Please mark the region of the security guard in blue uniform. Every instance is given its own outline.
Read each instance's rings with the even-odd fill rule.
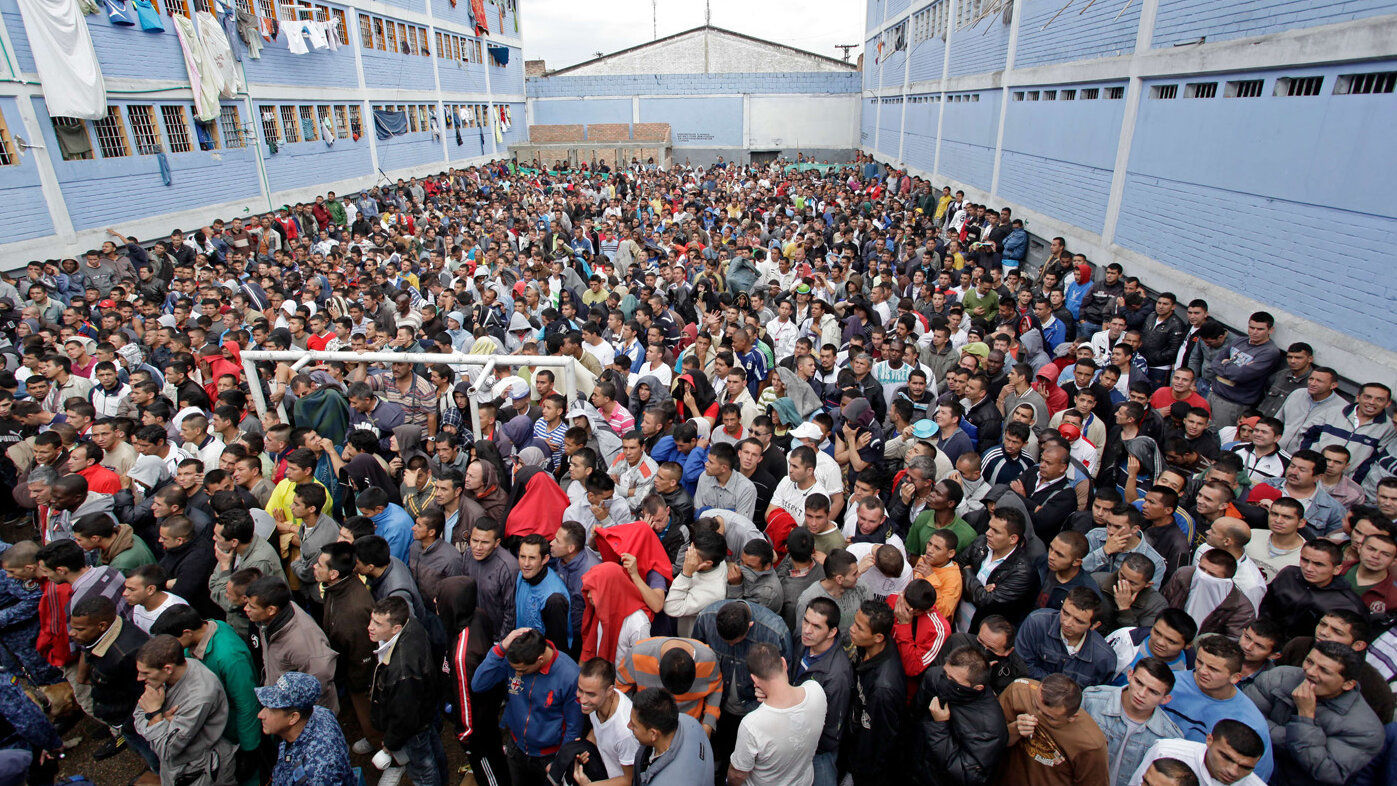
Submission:
[[[357,786],[359,778],[350,764],[349,753],[343,733],[331,711],[316,704],[321,694],[319,679],[307,674],[295,671],[283,673],[273,685],[256,689],[255,693],[263,708],[259,714],[264,733],[278,736],[282,739],[271,781],[272,786]]]
[[[51,783],[57,769],[57,759],[62,753],[63,744],[57,732],[39,707],[28,696],[13,673],[0,668],[0,783],[25,783],[28,776],[30,783]]]

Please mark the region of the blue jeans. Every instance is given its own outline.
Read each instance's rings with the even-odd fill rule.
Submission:
[[[393,753],[401,753],[408,758],[406,765],[408,775],[416,786],[442,786],[445,780],[446,764],[445,751],[440,738],[440,731],[433,722],[407,740],[400,750]]]
[[[152,772],[158,774],[160,771],[159,760],[148,743],[136,730],[133,722],[129,721],[120,728],[120,733],[126,740],[131,749],[135,751],[147,765]]]
[[[816,754],[813,759],[814,777],[813,786],[838,786],[838,775],[836,763],[837,757],[837,751]]]

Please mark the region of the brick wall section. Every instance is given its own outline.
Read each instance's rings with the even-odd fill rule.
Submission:
[[[665,141],[670,138],[671,128],[669,123],[638,123],[634,125],[634,139],[638,141]]]
[[[630,124],[616,124],[591,124],[586,127],[586,140],[592,142],[616,142],[629,140],[631,135]]]
[[[542,144],[568,142],[578,142],[584,140],[584,125],[529,125],[529,139],[534,142]]]

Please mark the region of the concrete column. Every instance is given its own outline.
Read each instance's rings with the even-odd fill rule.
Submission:
[[[1018,0],[1004,0],[1004,2],[1014,4],[1005,68],[1002,79],[1001,100],[1001,107],[995,147],[993,173],[990,191],[992,197],[997,194],[1001,165],[1003,140],[1008,108],[1011,96],[1010,89],[1015,60],[1017,43],[1023,12]],[[994,19],[986,20],[993,25]]]
[[[1113,242],[1123,197],[1126,174],[1143,91],[1143,80],[1141,76],[1141,55],[1150,49],[1159,0],[1143,0],[1135,49],[1136,55],[1130,59],[1128,84],[1126,94],[1126,106],[1122,121],[1102,235],[1102,247],[1109,247]]]

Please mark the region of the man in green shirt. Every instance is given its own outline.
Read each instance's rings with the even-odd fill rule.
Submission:
[[[978,319],[989,321],[994,319],[997,315],[999,303],[999,295],[992,287],[992,279],[986,274],[981,277],[974,290],[966,292],[962,299],[962,303],[966,317],[972,320]]]
[[[164,612],[152,627],[152,635],[168,634],[176,637],[186,649],[186,654],[197,659],[214,674],[224,688],[229,702],[229,717],[223,737],[238,746],[237,767],[239,782],[245,786],[253,786],[260,782],[258,749],[264,743],[259,716],[261,706],[254,692],[260,683],[251,652],[237,632],[225,622],[217,620],[205,620],[188,605],[173,607]]]
[[[973,528],[955,513],[964,496],[963,490],[959,484],[950,480],[942,480],[935,485],[928,499],[927,509],[918,516],[909,530],[905,543],[909,560],[913,563],[924,553],[931,534],[936,530],[949,529],[956,534],[959,544],[971,544],[977,536]]]

